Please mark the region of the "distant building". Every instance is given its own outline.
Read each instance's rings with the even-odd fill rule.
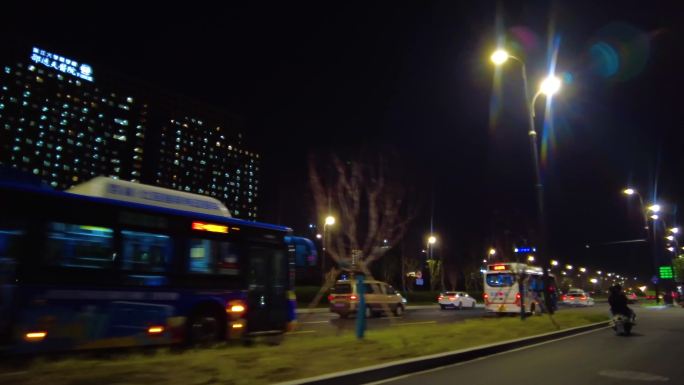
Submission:
[[[148,106],[127,93],[99,86],[95,81],[91,66],[34,47],[27,60],[4,66],[0,74],[0,164],[7,165],[38,176],[45,182],[56,188],[65,189],[72,185],[99,175],[104,175],[134,181],[141,180]]]
[[[234,216],[249,219],[256,219],[258,208],[256,204],[259,193],[259,182],[257,177],[259,170],[259,155],[241,148],[242,134],[233,126],[239,123],[235,118],[227,117],[216,119],[207,115],[203,118],[182,115],[166,120],[161,127],[158,161],[155,162],[155,185],[208,195],[224,201]]]
[[[64,190],[83,181],[102,175],[130,181],[148,183],[214,197],[224,202],[234,216],[253,220],[257,218],[259,187],[259,155],[243,146],[243,122],[236,116],[221,113],[183,97],[171,97],[167,93],[151,91],[148,87],[96,71],[92,66],[36,47],[21,53],[14,63],[3,66],[0,75],[0,164],[35,175],[53,187]]]

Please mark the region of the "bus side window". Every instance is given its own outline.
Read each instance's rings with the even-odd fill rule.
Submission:
[[[190,239],[190,246],[189,265],[188,269],[190,272],[199,273],[229,275],[239,275],[239,256],[237,248],[235,244],[225,241],[219,241],[204,239]]]
[[[0,260],[7,258],[15,261],[21,255],[20,246],[20,239],[26,232],[19,226],[13,226],[0,223]]]
[[[113,244],[113,230],[109,228],[53,222],[48,225],[46,252],[45,258],[47,264],[57,265],[69,267],[106,269],[112,267],[115,255]]]
[[[129,270],[151,272],[164,272],[168,269],[172,245],[170,237],[166,235],[141,232],[129,231],[123,230],[122,235],[123,249],[122,247],[123,268]]]
[[[3,292],[3,286],[13,284],[14,280],[15,268],[17,261],[23,254],[22,245],[23,241],[22,238],[25,234],[24,227],[10,224],[0,223],[0,305],[7,302],[2,298]]]

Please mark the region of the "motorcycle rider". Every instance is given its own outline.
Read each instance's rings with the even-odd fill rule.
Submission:
[[[627,305],[627,300],[626,296],[622,290],[621,285],[617,284],[609,288],[610,294],[608,300],[610,308],[612,315],[620,314],[630,318],[633,321],[635,318],[635,314]]]

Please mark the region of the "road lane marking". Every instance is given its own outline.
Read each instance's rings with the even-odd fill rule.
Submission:
[[[392,324],[392,326],[407,325],[411,325],[426,324],[430,324],[437,323],[437,321],[423,321],[421,322],[414,322],[398,323]]]
[[[643,372],[634,371],[618,370],[603,370],[597,373],[602,376],[619,379],[634,381],[644,381],[651,382],[656,381],[665,382],[669,381],[669,378],[654,374]]]

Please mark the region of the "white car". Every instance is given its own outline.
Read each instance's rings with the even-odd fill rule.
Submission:
[[[574,306],[594,306],[595,302],[587,293],[580,289],[570,289],[566,294],[562,295],[561,299],[561,303],[565,305]]]
[[[448,308],[454,308],[458,309],[469,308],[476,308],[476,300],[464,292],[448,291],[440,293],[438,300],[441,309],[444,310]]]

